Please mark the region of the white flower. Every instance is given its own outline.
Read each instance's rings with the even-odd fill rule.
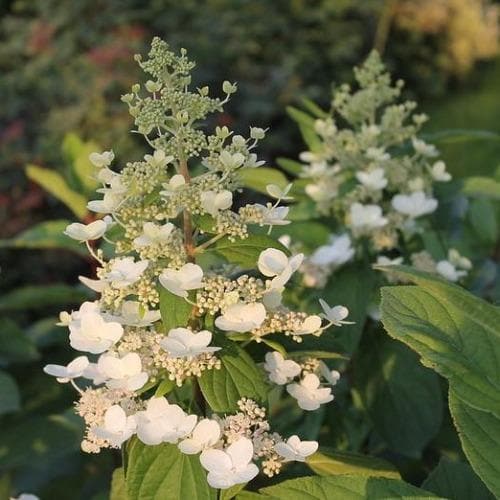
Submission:
[[[337,191],[327,184],[323,183],[316,184],[312,183],[305,186],[305,191],[308,196],[313,200],[317,202],[322,202],[327,201],[333,198],[337,195]]]
[[[331,236],[329,244],[321,246],[310,256],[310,262],[318,266],[324,266],[329,265],[337,267],[342,265],[352,259],[355,252],[349,235],[345,234],[340,236]]]
[[[72,361],[66,366],[57,365],[51,364],[46,365],[42,370],[49,375],[57,377],[57,381],[61,383],[66,383],[75,378],[83,376],[84,372],[89,364],[89,359],[85,356],[79,356]]]
[[[360,172],[356,173],[356,177],[360,183],[370,190],[381,190],[387,186],[388,181],[385,177],[385,172],[383,168],[377,168],[369,172]]]
[[[214,488],[226,489],[234,485],[248,482],[258,474],[258,469],[256,465],[251,462],[254,451],[252,441],[246,437],[242,437],[237,441],[233,443],[224,450],[210,449],[203,451],[200,456],[200,461],[203,467],[208,471],[207,480],[210,486]]]
[[[122,194],[109,190],[107,190],[104,195],[102,200],[92,200],[87,203],[87,208],[93,212],[106,214],[113,213],[119,206],[123,199]]]
[[[141,248],[155,244],[159,244],[164,243],[168,241],[173,230],[175,226],[171,223],[167,223],[161,226],[156,224],[152,222],[146,222],[143,226],[143,233],[139,237],[135,238],[133,242],[135,248]]]
[[[391,259],[385,256],[381,255],[377,257],[376,265],[380,266],[384,266],[399,265],[403,263],[403,257],[397,257],[393,259]]]
[[[185,439],[178,444],[178,446],[181,452],[187,454],[196,454],[206,449],[213,447],[219,440],[221,435],[221,431],[219,423],[217,421],[208,419],[201,419],[196,425],[190,437]]]
[[[93,222],[86,225],[79,223],[73,223],[68,225],[63,233],[71,238],[83,242],[93,240],[100,238],[104,235],[108,227],[105,221],[101,220],[97,220]]]
[[[158,149],[154,151],[153,155],[145,154],[144,158],[146,162],[155,167],[162,168],[173,161],[174,157],[170,155],[168,157],[163,150]]]
[[[169,197],[177,191],[184,187],[186,183],[184,176],[180,174],[176,174],[170,179],[168,183],[162,184],[164,190],[159,193],[162,196]]]
[[[424,141],[413,137],[412,140],[412,144],[415,151],[423,156],[430,157],[434,157],[439,155],[438,151],[434,145],[428,144]]]
[[[324,377],[327,382],[333,386],[336,385],[339,380],[341,376],[339,372],[336,370],[330,370],[326,364],[322,361],[320,361],[319,366],[321,375]]]
[[[113,447],[119,447],[136,432],[136,417],[133,415],[127,416],[124,410],[118,405],[112,405],[106,412],[104,418],[104,425],[94,429],[93,432],[99,438],[108,440]]]
[[[315,374],[309,373],[298,383],[294,383],[287,385],[286,389],[289,394],[296,399],[300,408],[310,411],[318,409],[321,405],[329,402],[334,399],[330,388],[321,388],[319,379]]]
[[[338,326],[345,324],[353,324],[353,322],[348,321],[344,321],[349,314],[349,310],[344,306],[338,305],[331,308],[323,299],[319,299],[320,305],[324,312],[320,315],[332,324]]]
[[[274,383],[278,385],[283,385],[289,382],[301,373],[301,366],[293,360],[285,360],[279,352],[274,351],[266,353],[264,368],[269,373],[269,379]]]
[[[386,153],[384,148],[382,147],[379,148],[375,147],[369,147],[366,152],[366,157],[371,160],[380,162],[389,160],[391,156],[387,153]]]
[[[216,217],[219,211],[229,209],[232,205],[233,199],[231,191],[225,190],[220,192],[212,191],[205,191],[201,193],[200,199],[201,207],[209,214],[213,217]]]
[[[209,345],[212,339],[212,333],[206,329],[195,333],[186,328],[174,328],[169,331],[167,337],[163,338],[160,342],[161,347],[168,351],[170,357],[174,358],[189,357],[193,357],[205,353],[214,352],[220,350],[220,347],[210,346]]]
[[[450,248],[448,252],[448,260],[457,267],[461,269],[468,270],[472,269],[472,264],[470,260],[469,259],[465,257],[460,255],[460,254],[456,249],[452,248]]]
[[[153,397],[148,402],[146,410],[137,413],[137,436],[144,444],[151,445],[156,445],[162,442],[174,443],[190,434],[195,426],[197,419],[196,415],[188,415],[177,405],[170,405],[165,397],[157,398]]]
[[[285,442],[278,442],[274,447],[275,451],[282,457],[285,459],[284,462],[293,461],[297,461],[304,462],[306,458],[316,452],[318,448],[318,442],[314,441],[301,441],[297,435],[293,435]]]
[[[148,379],[148,374],[142,371],[142,364],[140,356],[136,353],[129,353],[122,357],[116,357],[110,354],[104,354],[100,356],[97,364],[97,368],[100,373],[107,378],[107,386],[112,389],[121,389],[127,391],[135,391],[144,386]]]
[[[265,292],[262,296],[262,302],[267,310],[274,310],[281,306],[282,300],[282,290],[271,288]]]
[[[435,181],[442,182],[446,182],[450,181],[452,177],[450,173],[446,171],[446,164],[442,161],[437,161],[432,165],[431,172],[432,177]]]
[[[69,324],[70,336],[70,344],[75,350],[90,352],[94,354],[98,354],[107,350],[117,342],[122,336],[124,331],[122,325],[116,322],[107,322],[98,311],[97,304],[89,302],[84,302],[77,313],[72,313],[72,318]]]
[[[109,271],[106,276],[106,281],[110,282],[112,287],[118,289],[123,289],[133,284],[140,279],[141,276],[149,264],[149,260],[142,260],[135,262],[133,257],[122,257],[124,258],[115,259],[112,264]]]
[[[415,177],[417,178],[410,179],[408,182],[408,189],[413,192],[417,191],[421,191],[424,189],[425,185],[424,181],[425,180],[420,177]]]
[[[170,269],[166,269],[160,274],[159,279],[161,285],[172,293],[183,298],[188,298],[188,290],[192,290],[200,288],[202,285],[203,271],[201,267],[192,263],[187,263],[178,270]]]
[[[92,290],[99,293],[103,292],[109,285],[107,281],[105,280],[97,280],[88,278],[83,276],[78,276],[79,280],[86,286]]]
[[[274,198],[280,200],[291,200],[294,198],[290,196],[287,196],[291,189],[293,184],[289,183],[284,189],[282,189],[277,185],[273,184],[269,184],[266,186],[266,190],[269,195]]]
[[[383,216],[382,208],[378,205],[371,204],[365,205],[358,203],[353,203],[350,208],[350,224],[353,228],[360,229],[371,229],[383,227],[388,223],[388,219]]]
[[[280,250],[273,248],[268,248],[260,253],[258,260],[258,268],[261,273],[268,277],[273,277],[270,288],[272,289],[279,290],[287,283],[292,275],[300,266],[303,260],[303,254],[299,254],[292,257],[288,258],[285,253]]]
[[[227,169],[232,170],[242,166],[245,161],[245,156],[240,153],[235,153],[233,154],[225,150],[221,152],[219,159],[223,166]]]
[[[311,334],[319,334],[321,331],[321,325],[322,321],[320,316],[316,315],[310,315],[304,319],[300,326],[293,330],[293,335],[299,336]]]
[[[420,216],[434,212],[437,208],[438,204],[437,200],[431,197],[427,198],[426,194],[422,191],[417,191],[408,195],[400,194],[394,196],[391,203],[394,209],[399,212],[412,218],[416,218]]]
[[[271,226],[280,225],[286,225],[291,223],[291,221],[285,220],[287,216],[289,211],[289,207],[283,206],[273,207],[275,206],[265,206],[261,204],[255,204],[254,207],[260,210],[262,214],[263,218],[263,224]]]
[[[97,167],[101,168],[109,166],[114,159],[114,151],[105,151],[101,153],[94,152],[89,155],[89,159],[92,164]]]
[[[41,499],[37,496],[33,494],[27,493],[22,493],[17,497],[10,497],[10,500],[39,500]]]
[[[141,327],[148,326],[162,318],[159,310],[142,310],[142,305],[136,301],[124,301],[122,304],[120,316],[107,316],[107,319],[115,321],[123,325]]]
[[[450,281],[455,282],[467,275],[467,271],[463,270],[459,270],[456,266],[447,260],[441,260],[436,265],[436,270],[441,276]]]
[[[266,317],[266,308],[260,303],[251,303],[247,304],[239,302],[231,305],[224,311],[223,315],[216,318],[215,325],[220,329],[226,331],[232,331],[241,333],[250,331],[261,326]]]

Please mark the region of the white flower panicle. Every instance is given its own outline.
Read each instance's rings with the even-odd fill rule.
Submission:
[[[354,70],[358,89],[343,84],[334,92],[330,112],[323,118],[317,119],[311,132],[316,134],[318,146],[314,152],[305,151],[300,154],[302,169],[300,176],[307,180],[305,192],[315,203],[318,216],[331,215],[336,222],[335,227],[349,238],[354,248],[352,254],[346,249],[344,259],[334,259],[336,252],[327,245],[318,249],[306,258],[301,270],[305,286],[323,288],[330,274],[353,257],[375,261],[382,252],[395,251],[408,246],[408,241],[412,239],[422,246],[417,236],[428,228],[430,215],[436,211],[439,204],[435,188],[435,184],[452,180],[444,162],[435,158],[440,155],[436,147],[416,137],[427,116],[413,113],[417,105],[413,102],[400,100],[403,82],[399,81],[393,84],[377,53],[373,52],[362,66]],[[455,273],[448,264],[441,263],[438,273],[452,280],[463,278],[466,273]]]
[[[192,93],[189,88],[192,65],[184,51],[175,56],[164,42],[154,38],[148,60],[136,59],[151,79],[143,87],[137,84],[123,98],[134,118],[135,132],[142,134],[153,150],[142,159],[115,168],[113,151],[91,154],[101,197],[88,203],[89,209],[106,216],[89,224],[71,223],[64,233],[85,244],[97,264],[96,275],[79,279],[99,296],[94,302],[84,302],[77,311],[61,313],[59,325],[68,329],[70,346],[88,355],[79,356],[67,365],[47,365],[44,370],[62,383],[70,382],[78,392],[77,412],[87,424],[82,449],[95,454],[106,447],[119,448],[133,436],[149,446],[167,442],[177,446],[182,453],[199,455],[211,487],[226,488],[249,481],[261,470],[270,477],[279,472],[284,462],[303,459],[315,450],[314,444],[293,436],[286,442],[269,428],[265,409],[249,398],[231,402],[240,409],[234,414],[217,415],[208,404],[197,380],[208,370],[220,370],[227,355],[235,359],[236,342],[262,342],[269,335],[288,337],[300,343],[305,336],[320,336],[330,326],[342,326],[348,313],[345,308],[324,306],[323,316],[292,311],[285,304],[285,289],[294,283],[294,275],[302,264],[303,255],[291,256],[286,248],[270,238],[256,234],[253,226],[270,227],[287,224],[290,186],[268,185],[267,191],[274,203],[248,204],[236,209],[233,196],[240,186],[240,170],[262,166],[254,150],[266,131],[251,127],[249,139],[233,133],[226,127],[216,127],[214,134],[205,133],[200,123],[211,113],[221,111],[236,86],[227,82],[223,85],[224,99],[210,98],[205,87]],[[301,407],[310,410],[331,400],[332,371],[313,358],[289,360],[285,352],[267,352],[263,369],[256,364],[253,372],[241,376],[262,377],[261,386],[266,387],[266,372],[273,383],[285,386]],[[352,257],[351,239],[346,234],[333,241],[324,253],[330,265],[339,265]],[[237,245],[250,237],[251,257],[244,253]],[[190,402],[171,389],[186,384],[181,393],[193,392]],[[94,240],[106,238],[106,252],[98,248]],[[370,184],[381,183],[381,176],[374,173]]]

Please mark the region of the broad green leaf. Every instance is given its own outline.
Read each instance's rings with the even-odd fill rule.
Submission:
[[[286,158],[279,157],[276,161],[279,166],[284,170],[289,173],[293,175],[298,175],[302,170],[302,165],[300,162]]]
[[[280,500],[360,500],[404,499],[421,500],[433,498],[440,498],[426,491],[399,480],[394,479],[345,474],[343,475],[316,477],[307,477],[289,480],[259,490],[260,495],[265,499]],[[255,494],[249,495],[245,492],[236,495],[236,500],[242,500],[258,498]]]
[[[25,170],[28,177],[39,185],[56,198],[65,204],[79,219],[83,219],[87,213],[87,201],[84,196],[72,190],[68,185],[65,179],[58,172],[46,168],[42,168],[35,165],[28,165]]]
[[[246,484],[237,484],[227,489],[221,490],[220,491],[219,500],[230,500],[234,498],[237,494],[243,490]]]
[[[322,359],[329,359],[348,360],[349,358],[342,354],[330,351],[310,350],[298,350],[296,351],[292,351],[288,353],[288,358],[295,358],[308,357]]]
[[[69,162],[71,170],[80,185],[86,192],[91,193],[97,188],[98,184],[95,177],[96,167],[89,161],[89,155],[93,152],[99,151],[99,146],[95,143],[91,141],[87,142],[82,141],[75,133],[67,133],[64,138],[62,148],[63,153]]]
[[[500,183],[494,179],[490,177],[485,177],[478,176],[474,177],[469,177],[464,180],[463,193],[469,196],[479,196],[493,199],[500,200]]]
[[[13,377],[4,371],[0,371],[0,415],[17,411],[20,409],[20,393],[16,382]],[[1,459],[1,443],[0,445],[0,461]]]
[[[314,201],[310,199],[305,200],[291,206],[288,216],[288,219],[292,221],[309,221],[318,217],[317,209],[316,205]]]
[[[322,143],[314,129],[315,118],[300,110],[289,105],[286,109],[289,115],[298,125],[304,141],[311,151],[316,152],[322,150]]]
[[[423,450],[440,429],[443,404],[439,380],[435,373],[421,365],[415,353],[403,345],[387,337],[372,333],[364,336],[358,355],[354,361],[354,386],[377,432],[389,445],[391,449],[407,456],[419,458]]]
[[[169,379],[165,379],[160,382],[160,383],[157,388],[154,395],[156,397],[161,397],[171,392],[175,387],[175,382]]]
[[[218,413],[233,412],[238,409],[237,401],[244,397],[250,398],[259,401],[266,399],[268,387],[265,381],[263,372],[257,366],[250,356],[234,342],[222,340],[222,336],[218,336],[213,344],[224,348],[216,354],[221,360],[221,368],[204,371],[198,380],[203,395],[213,411]]]
[[[0,467],[5,468],[17,467],[54,459],[64,456],[71,452],[79,450],[82,437],[82,428],[80,419],[74,415],[69,416],[65,414],[31,418],[2,426],[0,430]]]
[[[128,500],[125,480],[124,469],[121,467],[114,470],[112,475],[110,497],[109,495],[109,500]]]
[[[491,201],[483,198],[472,200],[469,206],[467,214],[474,232],[482,242],[489,244],[495,244],[498,239],[498,227],[496,219],[496,212],[495,207]]]
[[[62,233],[70,222],[66,220],[54,220],[40,223],[25,230],[12,238],[0,240],[0,248],[50,249],[61,249],[70,250],[83,256],[87,257],[88,253],[84,246]]]
[[[24,310],[33,309],[41,309],[51,306],[61,306],[68,307],[73,304],[78,304],[90,298],[92,293],[82,288],[61,284],[54,284],[50,285],[31,285],[18,288],[4,294],[0,298],[0,311]]]
[[[318,247],[327,243],[331,235],[331,230],[323,224],[313,221],[295,221],[290,224],[279,228],[275,228],[275,234],[278,235],[285,234],[291,237],[291,242],[300,242],[308,252],[313,252]]]
[[[35,344],[14,321],[8,318],[0,318],[0,322],[2,326],[0,330],[0,361],[4,363],[17,362],[23,362],[32,361],[39,357]]]
[[[155,446],[148,446],[135,439],[129,451],[126,479],[126,487],[129,500],[215,500],[217,496],[216,490],[209,487],[206,478],[206,474],[200,463],[198,455],[188,455],[181,453],[175,445],[169,444],[163,444]]]
[[[343,474],[353,474],[365,476],[383,477],[397,479],[401,479],[400,475],[393,465],[386,461],[378,458],[355,453],[345,452],[326,451],[322,450],[322,452],[318,452],[308,457],[306,460],[307,465],[317,474],[321,476],[329,476]]]
[[[159,289],[160,299],[160,311],[163,324],[166,332],[173,328],[186,326],[193,310],[193,306],[190,304],[183,298],[173,294],[160,285]]]
[[[422,488],[444,497],[456,500],[494,500],[493,496],[473,471],[469,464],[462,462],[453,462],[443,457],[438,465],[430,474],[422,484]]]
[[[391,266],[388,270],[401,278],[415,282],[418,286],[382,287],[382,320],[385,328],[392,337],[405,343],[422,357],[422,363],[432,368],[448,379],[451,387],[457,396],[471,406],[500,415],[500,324],[500,309],[476,297],[459,287],[434,276],[398,266]]]
[[[453,420],[457,429],[464,453],[475,471],[497,498],[500,498],[500,419],[492,413],[472,407],[459,398],[451,387],[449,393],[449,404]]]
[[[261,252],[268,248],[276,248],[289,255],[288,249],[274,239],[268,236],[251,234],[245,239],[232,242],[225,237],[220,240],[212,247],[205,252],[210,253],[214,252],[223,256],[228,262],[240,265],[245,268],[254,268]]]
[[[276,169],[267,167],[260,167],[258,168],[248,168],[240,170],[239,176],[243,186],[264,194],[268,195],[266,188],[267,185],[272,184],[278,185],[282,189],[286,187],[289,183],[289,182],[285,175],[280,171]]]

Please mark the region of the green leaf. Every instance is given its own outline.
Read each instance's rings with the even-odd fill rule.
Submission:
[[[322,109],[315,103],[311,100],[307,98],[302,98],[301,101],[305,108],[313,115],[317,118],[323,119],[328,117],[329,115],[327,112]]]
[[[330,351],[310,350],[299,350],[295,351],[288,352],[287,356],[290,358],[295,358],[308,357],[322,359],[330,359],[347,360],[350,358],[342,354]]]
[[[223,256],[229,262],[233,264],[238,264],[245,268],[254,268],[261,252],[268,248],[276,248],[288,255],[289,253],[288,249],[274,239],[268,236],[251,234],[245,239],[232,242],[226,237],[222,238],[212,247],[207,250],[206,253],[214,252]]]
[[[99,185],[95,177],[96,167],[89,161],[89,155],[93,152],[99,151],[99,146],[95,143],[91,141],[87,142],[82,141],[75,133],[67,133],[64,138],[62,148],[63,153],[69,162],[71,170],[78,182],[80,187],[88,193],[92,193]]]
[[[475,408],[458,398],[454,391],[450,388],[449,395],[449,401],[450,409],[454,423],[457,428],[464,453],[477,474],[496,497],[500,498],[500,419],[492,413]]]
[[[316,347],[321,350],[327,350],[323,344],[328,336],[335,332],[337,335],[337,350],[340,344],[340,350],[349,354],[355,351],[359,342],[367,317],[367,311],[375,285],[375,273],[367,266],[358,264],[346,266],[337,271],[332,275],[322,293],[322,298],[330,305],[342,304],[349,309],[349,320],[355,323],[352,325],[344,325],[340,328],[334,329],[331,332],[327,330],[320,339],[315,339]]]
[[[493,496],[479,479],[472,469],[469,464],[461,462],[453,462],[443,457],[438,465],[430,474],[422,484],[422,488],[441,496],[455,500],[494,500]]]
[[[28,362],[38,358],[39,355],[36,348],[35,344],[14,321],[8,318],[1,318],[2,329],[0,329],[0,362],[6,363],[15,362]]]
[[[206,478],[206,474],[200,463],[198,455],[188,455],[181,453],[174,444],[163,444],[155,446],[148,446],[135,439],[130,448],[126,476],[126,486],[129,500],[215,500],[217,496],[216,490],[209,487]]]
[[[4,371],[0,371],[0,415],[17,411],[20,409],[20,393],[16,382],[13,377]],[[0,446],[0,457],[1,455],[1,444]]]
[[[247,483],[243,484],[237,484],[227,489],[221,490],[220,489],[220,493],[219,500],[229,500],[233,499],[236,495],[237,494],[242,491],[246,484]]]
[[[327,451],[322,451],[312,455],[306,459],[307,465],[317,474],[321,476],[327,476],[343,474],[353,474],[365,476],[383,477],[397,479],[401,479],[400,475],[393,465],[386,461],[378,458],[355,453]]]
[[[121,467],[114,470],[112,475],[110,497],[109,495],[109,500],[128,500],[125,480],[124,469]]]
[[[423,450],[440,429],[443,404],[439,380],[436,374],[419,363],[418,358],[409,348],[385,336],[375,335],[371,331],[369,335],[365,335],[358,354],[353,363],[356,368],[354,386],[377,432],[389,444],[391,449],[407,456],[416,458],[420,457]]]
[[[314,130],[314,126],[315,118],[300,110],[289,105],[286,109],[289,115],[298,125],[304,141],[312,152],[316,152],[322,150],[322,143],[319,137]]]
[[[281,157],[276,160],[276,161],[279,166],[284,170],[289,173],[293,175],[298,175],[302,170],[303,166],[300,162],[286,158]]]
[[[283,345],[276,341],[262,337],[261,339],[262,343],[263,343],[272,349],[278,352],[284,357],[286,358],[287,354],[286,350]]]
[[[223,413],[233,412],[238,409],[237,401],[244,397],[250,398],[260,402],[266,398],[268,389],[263,373],[248,354],[235,343],[227,340],[222,340],[222,336],[217,336],[215,344],[224,348],[216,354],[221,360],[221,368],[204,371],[198,380],[203,395],[214,412]]]
[[[468,217],[474,231],[481,241],[491,244],[495,244],[498,239],[498,227],[496,219],[496,211],[494,205],[490,200],[482,198],[472,200],[469,206],[468,213]]]
[[[61,249],[70,250],[83,256],[87,257],[88,253],[84,246],[62,233],[70,222],[66,220],[54,220],[40,223],[25,230],[12,238],[0,240],[0,248],[50,249]]]
[[[321,223],[308,220],[310,221],[298,221],[276,229],[274,234],[286,234],[290,236],[292,242],[298,241],[307,250],[312,253],[318,247],[327,243],[331,235],[331,229]]]
[[[183,298],[173,294],[160,285],[159,289],[160,299],[160,311],[163,325],[166,333],[173,328],[186,326],[193,310],[193,306],[190,304]]]
[[[500,321],[500,309],[476,297],[459,287],[434,276],[399,266],[390,266],[389,271],[401,278],[415,282],[418,286],[382,287],[382,320],[385,328],[392,337],[405,343],[422,357],[422,362],[449,380],[450,385],[457,396],[471,406],[500,415],[500,332],[498,328]]]
[[[436,143],[447,144],[472,142],[473,141],[500,141],[500,134],[486,130],[462,129],[451,129],[445,130],[428,134],[423,134],[422,137],[426,140]]]
[[[285,175],[280,171],[276,169],[267,167],[260,167],[258,168],[246,168],[239,171],[239,176],[243,186],[264,194],[268,195],[266,188],[267,184],[274,184],[283,189],[289,184],[289,182]]]
[[[402,499],[422,500],[433,498],[439,498],[432,494],[402,481],[394,479],[345,474],[343,475],[316,477],[307,477],[289,480],[259,490],[260,495],[265,499],[280,500],[361,500]],[[242,500],[258,498],[255,494],[249,495],[245,492],[237,495],[236,500]]]
[[[84,196],[72,190],[68,185],[65,179],[57,171],[39,167],[35,165],[27,165],[25,170],[28,177],[39,185],[56,198],[62,202],[80,219],[86,218],[87,210],[87,201]]]
[[[63,415],[56,415],[30,418],[19,422],[17,421],[11,425],[4,425],[0,430],[0,468],[10,468],[39,463],[65,456],[69,453],[79,450],[82,437],[82,428],[80,419],[72,414],[71,416]]]
[[[175,382],[169,379],[165,379],[160,382],[160,383],[157,388],[154,395],[156,397],[161,397],[169,393],[176,387]]]
[[[4,311],[36,309],[42,309],[51,306],[63,306],[67,307],[72,304],[78,304],[90,298],[92,294],[85,289],[63,284],[54,284],[50,285],[31,285],[18,288],[4,294],[0,298],[0,312]]]
[[[489,198],[497,200],[500,200],[500,183],[494,179],[490,177],[485,177],[477,176],[475,177],[469,177],[464,180],[463,193],[466,195],[474,197],[475,196],[480,196]]]

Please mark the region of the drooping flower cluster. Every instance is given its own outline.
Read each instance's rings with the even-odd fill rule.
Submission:
[[[331,112],[314,121],[314,133],[317,140],[312,150],[301,153],[302,169],[300,176],[305,179],[305,192],[314,201],[319,215],[332,217],[336,224],[335,232],[328,243],[318,248],[305,261],[303,268],[305,285],[322,287],[328,275],[337,268],[363,253],[386,260],[384,253],[398,253],[429,227],[429,217],[439,206],[434,190],[435,183],[445,183],[452,180],[443,161],[437,159],[439,153],[436,147],[418,138],[417,134],[427,117],[421,114],[414,114],[416,104],[410,101],[399,102],[403,82],[399,81],[393,84],[377,53],[373,52],[362,66],[354,70],[359,89],[354,90],[348,85],[342,85],[334,92]],[[434,271],[449,279],[457,274],[440,266],[434,266]]]
[[[263,408],[242,393],[237,414],[221,415],[211,409],[198,379],[208,370],[220,370],[228,342],[261,342],[267,335],[288,336],[299,343],[305,335],[320,336],[328,327],[344,324],[348,309],[321,304],[325,313],[321,316],[292,311],[282,303],[282,294],[302,262],[303,255],[288,256],[286,248],[268,236],[254,234],[255,228],[286,224],[287,207],[280,204],[287,199],[287,191],[271,185],[267,188],[275,203],[245,205],[234,210],[233,192],[239,187],[239,171],[262,165],[253,150],[265,131],[251,127],[249,138],[234,134],[226,127],[218,127],[211,136],[196,125],[211,112],[220,111],[237,86],[224,82],[225,100],[209,97],[207,87],[189,91],[192,66],[184,51],[177,57],[163,41],[154,38],[148,60],[137,59],[142,69],[152,77],[143,87],[136,85],[123,98],[135,120],[136,132],[143,135],[154,151],[142,160],[126,164],[121,170],[113,168],[114,152],[91,153],[102,198],[89,202],[88,208],[105,217],[87,225],[71,223],[65,231],[68,236],[85,244],[98,265],[96,277],[80,277],[81,282],[100,295],[97,300],[84,302],[77,311],[60,313],[60,325],[68,328],[71,347],[83,353],[66,366],[48,365],[44,370],[62,383],[70,382],[78,392],[77,413],[85,420],[86,432],[82,447],[87,453],[119,447],[134,435],[146,445],[172,443],[183,453],[200,455],[201,464],[207,471],[209,485],[222,489],[251,480],[258,473],[257,461],[269,477],[280,471],[283,461],[303,460],[317,449],[317,442],[303,442],[295,435],[285,441],[270,430]],[[313,357],[298,368],[303,377],[286,387],[302,408],[312,410],[333,399],[330,388],[320,388],[319,372],[332,386],[337,376]],[[174,387],[186,384],[194,391],[190,405],[177,396]],[[110,256],[94,243],[101,237],[115,249]],[[252,253],[241,262],[242,241],[251,242]],[[271,371],[274,383],[281,379],[279,362]],[[262,376],[264,386],[265,371],[254,367]],[[266,356],[266,371],[270,362]]]

